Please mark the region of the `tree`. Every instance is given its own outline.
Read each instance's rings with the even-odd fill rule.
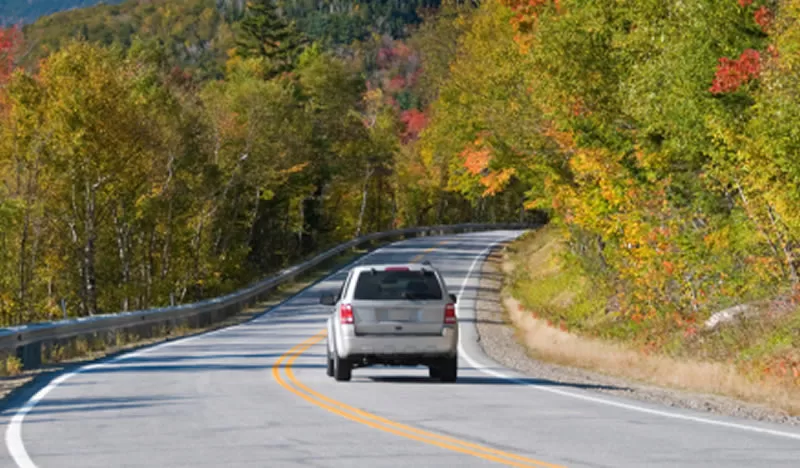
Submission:
[[[137,190],[148,182],[154,160],[152,151],[159,141],[157,129],[146,116],[142,101],[136,94],[137,69],[112,52],[86,43],[76,42],[49,58],[40,76],[41,83],[47,90],[48,100],[43,107],[44,132],[49,135],[48,150],[51,166],[64,175],[51,182],[57,198],[50,206],[55,217],[61,220],[64,238],[71,240],[73,257],[80,273],[80,295],[84,314],[93,315],[98,309],[100,268],[104,265],[98,261],[108,243],[106,227],[120,199],[125,199],[130,190]]]
[[[22,38],[22,34],[19,28],[15,26],[8,28],[0,28],[0,86],[8,79],[15,67],[18,53]]]
[[[235,21],[240,20],[244,13],[246,4],[245,0],[216,0],[216,4],[217,8],[228,21]]]
[[[508,10],[497,3],[486,4],[476,11],[460,9],[460,14],[446,16],[439,20],[446,37],[458,37],[456,53],[449,52],[434,42],[432,31],[425,31],[423,52],[438,58],[430,64],[441,63],[449,54],[453,57],[446,71],[426,69],[423,77],[439,83],[428,126],[421,134],[420,149],[422,159],[441,175],[442,188],[454,191],[469,199],[479,211],[491,211],[493,197],[507,187],[515,189],[518,202],[512,212],[517,214],[524,198],[514,181],[521,179],[532,188],[537,187],[536,162],[527,157],[535,153],[541,158],[547,153],[541,152],[541,138],[534,130],[541,127],[538,107],[528,91],[529,70],[530,64],[525,56],[520,56],[509,22],[512,16]],[[441,196],[436,212],[441,213],[445,207]]]
[[[260,57],[267,59],[270,68],[267,74],[268,79],[293,69],[299,55],[304,47],[305,40],[292,23],[287,22],[284,17],[280,16],[273,0],[253,0],[248,2],[245,15],[240,24],[240,33],[237,39],[237,51],[240,56],[246,58]]]
[[[212,49],[231,43],[215,9],[195,0],[178,4],[157,0],[143,7],[139,3],[97,7],[128,26],[113,28],[98,20],[95,10],[65,13],[46,25],[66,33],[57,41],[39,35],[33,40],[52,45],[54,51],[38,65],[14,71],[0,90],[0,322],[7,324],[51,319],[61,315],[60,302],[65,299],[69,315],[85,315],[173,304],[227,293],[306,255],[363,233],[411,224],[468,220],[473,213],[461,194],[447,194],[443,219],[431,208],[443,188],[437,166],[424,158],[417,145],[428,127],[430,112],[421,102],[419,54],[404,42],[383,36],[343,57],[342,50],[328,51],[320,43],[303,49],[292,63],[292,73],[276,74],[273,61],[263,54],[231,57],[224,80],[209,81],[214,65],[199,74],[197,64],[220,56]],[[378,16],[408,8],[395,2],[382,2]],[[64,38],[77,31],[111,46]],[[179,22],[188,7],[200,21]],[[236,0],[217,3],[223,9],[236,7]],[[194,45],[215,38],[211,49]]]

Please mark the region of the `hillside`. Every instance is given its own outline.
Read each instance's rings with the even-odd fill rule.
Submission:
[[[96,5],[100,3],[105,3],[110,4],[119,3],[123,0],[5,0],[0,6],[0,22],[7,25],[21,22],[26,23],[30,23],[43,16],[49,15],[57,12],[77,8],[82,8]]]
[[[441,159],[421,153],[417,143],[427,124],[426,110],[440,82],[427,77],[421,63],[439,32],[427,29],[410,43],[387,35],[369,35],[351,46],[296,40],[300,35],[269,1],[253,5],[244,16],[208,0],[156,1],[101,6],[51,15],[24,29],[24,37],[7,30],[0,39],[0,232],[0,323],[15,324],[60,317],[62,300],[69,315],[78,316],[186,302],[232,291],[268,273],[356,235],[399,227],[452,222],[520,220],[521,192],[510,192],[474,201],[448,188],[448,172]],[[32,45],[34,50],[25,60],[35,65],[7,72]],[[364,21],[363,31],[388,27],[381,19],[374,28]],[[368,9],[378,19],[388,14]]]
[[[234,45],[231,27],[216,6],[215,0],[185,0],[178,2],[167,0],[144,1],[129,0],[118,5],[103,5],[63,12],[41,18],[35,22],[24,27],[24,35],[32,50],[25,60],[26,64],[33,64],[77,37],[108,46],[116,44],[127,50],[138,38],[141,45],[151,49],[156,47],[160,49],[169,63],[190,70],[201,77],[221,77],[228,49]]]
[[[124,2],[107,2],[103,5],[62,12],[41,18],[24,28],[25,37],[33,49],[24,62],[32,65],[73,38],[82,38],[105,45],[117,44],[125,48],[129,48],[137,37],[147,43],[160,44],[170,63],[190,70],[201,77],[221,78],[229,49],[234,46],[235,25],[242,17],[245,2],[241,0],[184,0],[177,2],[170,0],[128,0]],[[322,2],[302,0],[282,0],[277,3],[285,16],[296,23],[298,28],[312,40],[321,42],[329,47],[349,46],[355,41],[369,40],[372,33],[397,38],[408,36],[410,27],[422,21],[418,12],[437,8],[441,1],[423,0],[399,2],[387,0]]]

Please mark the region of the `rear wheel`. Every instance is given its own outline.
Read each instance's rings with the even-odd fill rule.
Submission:
[[[336,381],[350,381],[352,374],[352,364],[349,360],[345,359],[341,359],[334,350],[333,357],[333,375]]]
[[[331,355],[330,348],[326,346],[327,352],[327,358],[326,356],[327,366],[326,372],[329,377],[335,376],[334,375],[334,363],[333,359]]]
[[[458,359],[456,355],[450,358],[446,358],[439,369],[440,375],[442,382],[456,382],[457,378],[458,368]]]
[[[434,365],[430,365],[429,368],[429,377],[433,379],[438,379],[441,377],[441,373],[439,368]]]

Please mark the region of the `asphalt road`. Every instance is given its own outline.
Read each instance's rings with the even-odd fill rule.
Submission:
[[[320,293],[337,289],[346,272],[339,272],[255,320],[242,325],[125,355],[120,359],[84,367],[79,373],[65,374],[16,398],[1,416],[6,441],[0,453],[0,467],[286,467],[527,466],[612,467],[800,467],[800,430],[701,414],[605,396],[585,388],[526,378],[493,363],[481,350],[475,329],[473,308],[481,260],[492,243],[517,236],[516,232],[495,232],[410,240],[384,248],[361,260],[364,264],[428,259],[443,272],[452,292],[461,293],[458,307],[462,337],[459,383],[447,384],[427,380],[426,368],[371,368],[355,370],[352,382],[336,382],[325,375],[325,347],[320,334],[325,322],[324,309],[317,304]]]

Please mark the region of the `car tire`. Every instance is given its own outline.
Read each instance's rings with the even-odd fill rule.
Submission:
[[[439,369],[441,381],[451,383],[456,382],[457,378],[458,370],[458,360],[457,356],[452,356],[454,357],[446,358]]]
[[[439,368],[434,365],[430,365],[429,368],[429,377],[432,379],[440,379],[441,377],[441,372]]]
[[[327,364],[326,374],[330,377],[334,377],[334,361],[331,355],[330,348],[326,346],[327,354],[326,358]]]
[[[336,381],[350,381],[352,374],[352,364],[349,360],[340,358],[334,350],[333,357],[333,376]]]

